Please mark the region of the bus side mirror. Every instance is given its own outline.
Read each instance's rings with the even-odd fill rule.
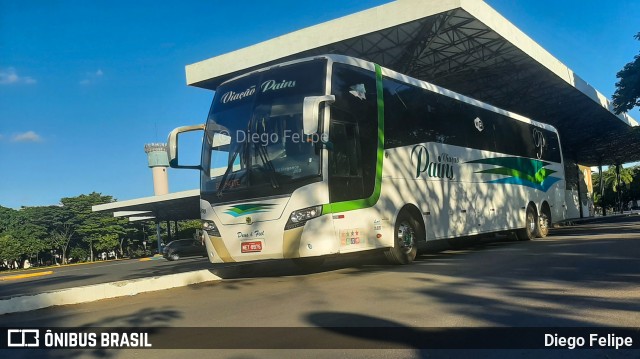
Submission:
[[[312,135],[318,131],[319,113],[320,104],[324,102],[328,104],[335,102],[335,95],[326,95],[324,96],[310,96],[304,98],[303,107],[303,131],[305,135]]]
[[[169,163],[170,167],[174,168],[189,169],[201,169],[201,165],[183,165],[179,164],[178,157],[179,151],[178,144],[180,135],[188,132],[197,131],[204,131],[206,125],[202,124],[201,125],[183,126],[177,128],[170,132],[167,142],[167,148]]]

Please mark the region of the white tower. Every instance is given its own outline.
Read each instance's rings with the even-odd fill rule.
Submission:
[[[152,143],[145,145],[145,151],[148,157],[148,166],[152,169],[154,188],[154,194],[157,195],[169,194],[167,169],[169,166],[166,143]]]

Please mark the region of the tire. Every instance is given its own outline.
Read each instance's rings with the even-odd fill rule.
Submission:
[[[169,259],[172,261],[176,261],[180,259],[180,255],[176,253],[173,253],[169,255]]]
[[[395,226],[394,237],[394,246],[385,251],[385,255],[388,261],[393,264],[409,264],[416,258],[419,234],[418,227],[418,222],[404,211],[402,211],[398,216]]]
[[[544,207],[543,208],[536,223],[535,238],[544,238],[548,235],[549,231],[549,227],[551,219],[551,216],[548,208]]]
[[[536,234],[536,229],[538,225],[537,217],[535,211],[532,206],[528,206],[526,210],[525,222],[525,226],[523,229],[519,229],[516,233],[518,238],[518,240],[525,241],[531,240],[535,238]]]

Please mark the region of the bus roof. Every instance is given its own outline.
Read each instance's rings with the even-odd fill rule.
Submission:
[[[431,83],[417,79],[390,69],[382,67],[382,72],[383,76],[389,77],[412,85],[456,99],[460,101],[498,113],[519,121],[530,123],[549,130],[553,132],[558,133],[557,129],[553,126],[497,107]],[[285,62],[257,69],[227,80],[223,84],[247,76],[257,72],[266,71],[272,68],[277,68],[302,62],[311,61],[315,59],[327,59],[333,62],[337,62],[356,66],[367,69],[371,71],[375,71],[375,63],[350,56],[331,54],[317,56],[304,58]]]

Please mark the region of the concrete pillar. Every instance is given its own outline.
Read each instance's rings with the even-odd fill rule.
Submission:
[[[161,229],[160,222],[158,221],[156,221],[156,228],[157,240],[158,254],[161,255],[162,255],[161,238]]]
[[[603,178],[602,165],[598,165],[599,177],[599,184],[601,192],[601,202],[602,206],[603,216],[606,216],[606,207],[604,203],[605,195],[604,185]]]

